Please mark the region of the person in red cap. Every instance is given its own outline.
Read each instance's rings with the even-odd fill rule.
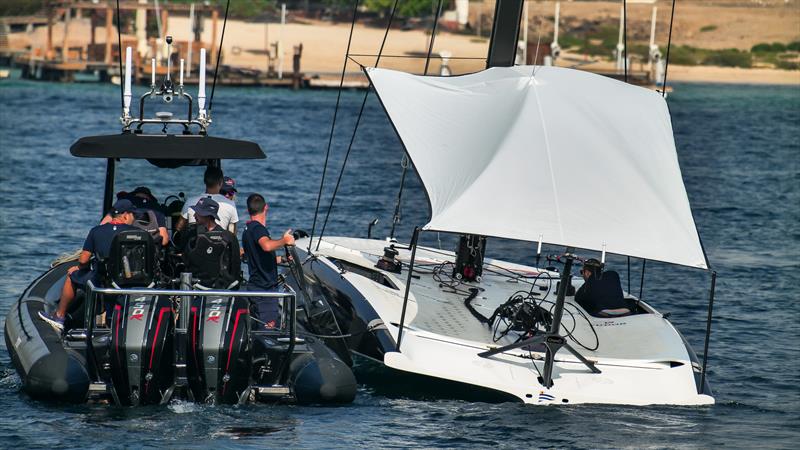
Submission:
[[[220,190],[220,194],[222,195],[231,201],[235,203],[236,199],[237,190],[236,188],[236,184],[234,179],[224,175],[223,184]]]
[[[110,222],[96,226],[90,230],[84,243],[77,265],[69,269],[62,290],[57,309],[54,313],[39,312],[39,316],[58,331],[63,331],[65,318],[70,304],[74,299],[76,294],[76,286],[84,287],[88,281],[98,282],[96,268],[90,264],[93,256],[102,259],[106,258],[110,255],[111,246],[114,236],[123,231],[137,229],[132,226],[136,209],[131,200],[123,199],[114,203],[110,212],[111,218]]]
[[[140,186],[135,188],[132,192],[120,192],[116,195],[118,199],[127,199],[131,201],[137,209],[134,213],[135,217],[135,226],[139,227],[149,232],[156,242],[165,247],[169,244],[169,235],[166,226],[166,218],[162,212],[157,208],[158,203],[156,198],[148,188],[144,186]],[[100,223],[105,224],[112,220],[111,215],[107,214]]]

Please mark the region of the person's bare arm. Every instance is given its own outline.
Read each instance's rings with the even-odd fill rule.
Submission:
[[[169,243],[169,237],[167,229],[164,227],[159,227],[158,230],[159,234],[161,238],[161,245],[166,247]]]
[[[180,231],[184,230],[185,229],[188,222],[184,217],[180,216],[179,216],[177,221],[174,227],[175,230]]]
[[[81,269],[85,269],[89,267],[89,264],[92,254],[91,252],[84,250],[82,250],[80,254],[78,262],[79,262],[79,268]]]
[[[294,245],[294,239],[291,233],[291,230],[287,230],[281,239],[273,240],[266,237],[266,236],[259,239],[258,243],[261,249],[267,252],[271,251],[275,251],[286,245]]]

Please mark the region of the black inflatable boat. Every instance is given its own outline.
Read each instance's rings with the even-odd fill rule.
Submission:
[[[32,283],[10,310],[5,325],[6,344],[27,393],[35,399],[75,402],[106,400],[122,405],[159,404],[178,397],[209,403],[242,403],[252,401],[274,401],[308,403],[342,403],[354,400],[356,381],[347,363],[301,325],[292,314],[286,313],[283,327],[268,330],[250,316],[250,300],[259,297],[279,297],[286,312],[297,311],[295,292],[289,288],[283,293],[213,290],[195,290],[185,281],[182,289],[124,288],[89,288],[80,307],[70,313],[72,317],[85,317],[89,326],[74,326],[63,336],[39,317],[38,312],[54,309],[68,268],[75,263],[64,263],[52,268]],[[105,325],[97,325],[93,319],[103,303],[107,304]],[[192,276],[184,273],[184,281]]]
[[[90,282],[72,303],[63,335],[42,319],[38,313],[54,311],[69,268],[77,264],[76,260],[59,262],[29,285],[8,313],[5,324],[6,345],[27,393],[35,399],[72,402],[106,401],[121,405],[163,404],[174,397],[209,403],[241,403],[259,401],[311,403],[341,403],[353,401],[357,387],[348,352],[340,339],[331,339],[331,323],[319,319],[330,315],[324,300],[314,299],[305,287],[301,292],[301,303],[291,286],[304,286],[301,262],[295,257],[290,264],[287,279],[276,293],[237,289],[227,283],[225,289],[207,289],[175,258],[174,249],[162,250],[146,230],[128,230],[115,235],[109,260],[101,262],[102,274],[98,287]],[[114,194],[115,167],[120,160],[143,159],[160,168],[176,168],[182,166],[221,166],[221,159],[257,159],[266,157],[257,143],[209,137],[206,131],[211,122],[204,109],[204,79],[201,83],[197,116],[192,118],[193,100],[181,86],[174,87],[168,75],[158,90],[155,84],[140,98],[139,119],[130,115],[130,78],[126,78],[122,134],[79,139],[69,150],[73,156],[105,159],[107,163],[103,212],[110,210]],[[170,113],[158,113],[156,118],[144,118],[145,100],[161,97],[166,103],[181,98],[188,103],[189,119],[173,119]],[[251,314],[253,304],[266,297],[276,298],[281,308],[281,319],[278,327],[268,328]],[[167,216],[180,211],[181,200],[159,206]],[[239,263],[221,268],[242,283]],[[145,134],[144,126],[159,126],[161,134]],[[231,259],[239,259],[238,249],[222,248],[222,252],[231,251]],[[179,133],[168,134],[168,126],[178,126]],[[128,47],[128,73],[131,51]],[[337,351],[326,345],[325,338]]]

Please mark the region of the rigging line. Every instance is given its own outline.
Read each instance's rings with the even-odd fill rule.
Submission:
[[[400,221],[400,210],[402,199],[402,195],[404,188],[404,183],[406,176],[407,171],[410,164],[408,157],[404,153],[401,163],[402,171],[399,190],[395,209],[392,222],[392,226],[390,234],[390,239],[393,239],[394,237],[396,226]]]
[[[441,14],[443,4],[443,0],[439,0],[436,14],[433,21],[431,37],[426,59],[423,75],[427,75],[431,56],[434,45],[439,18]],[[401,193],[402,191],[402,184],[401,186]]]
[[[662,87],[662,97],[666,96],[667,71],[668,71],[671,42],[672,33],[675,8],[675,0],[672,0],[672,6],[670,20],[670,24],[667,49],[665,65],[664,75]]]
[[[627,0],[623,0],[623,26],[624,46],[623,50],[624,60],[624,79],[627,84],[628,80],[628,57],[627,32]]]
[[[357,18],[357,12],[360,0],[355,0],[354,3],[353,13],[346,51],[341,73],[334,112],[325,157],[318,195],[316,203],[312,228],[309,239],[308,251],[310,254],[316,228],[320,204],[329,161],[336,122],[340,105],[341,96],[346,70],[348,60],[351,59],[350,55],[350,51],[355,23]],[[359,62],[352,60],[357,64]]]
[[[540,16],[539,21],[538,31],[537,42],[537,46],[534,60],[532,65],[533,67],[531,75],[531,78],[533,78],[535,74],[536,68],[536,63],[538,60],[538,56],[540,47],[541,37],[542,21]],[[523,65],[528,62],[524,61]],[[527,54],[527,48],[526,50],[526,56]]]
[[[124,76],[122,68],[122,56],[121,33],[121,28],[120,7],[119,0],[116,0],[117,25],[118,37],[118,57],[120,80],[120,93],[121,107],[124,112]]]
[[[318,252],[319,246],[325,231],[341,182],[352,148],[361,120],[372,85],[371,82],[365,93],[350,140],[347,150],[344,157],[340,171],[325,217],[316,248]],[[375,62],[375,67],[378,67],[380,60],[388,35],[390,29],[394,19],[399,0],[395,0],[391,12],[389,19]]]
[[[230,0],[227,0],[224,19],[222,32],[218,49],[214,76],[212,84],[212,88],[209,100],[208,115],[211,118],[211,113],[216,85],[220,67],[220,60],[222,52],[222,47],[224,40],[229,8],[230,4]]]
[[[382,58],[408,58],[415,59],[426,58],[428,55],[382,55]],[[447,59],[454,60],[480,60],[484,61],[487,59],[484,57],[458,57],[452,56]],[[376,57],[376,54],[361,54],[351,53],[350,56],[353,57]],[[442,59],[442,56],[438,55],[431,55],[430,58]]]
[[[402,170],[399,190],[398,192],[396,204],[392,221],[392,225],[390,233],[390,239],[394,239],[397,224],[400,222],[400,212],[402,201],[402,196],[404,188],[404,184],[408,168],[410,163],[408,157],[404,154],[401,162]],[[423,76],[427,76],[431,56],[435,41],[438,22],[441,14],[443,4],[443,0],[439,0],[436,12],[433,21],[431,35],[424,68]]]

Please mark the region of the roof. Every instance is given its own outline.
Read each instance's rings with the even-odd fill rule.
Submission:
[[[69,148],[72,155],[78,157],[101,158],[118,158],[160,160],[184,160],[189,161],[219,159],[262,159],[266,157],[259,145],[253,142],[198,135],[139,134],[129,133],[124,134],[82,137]]]

